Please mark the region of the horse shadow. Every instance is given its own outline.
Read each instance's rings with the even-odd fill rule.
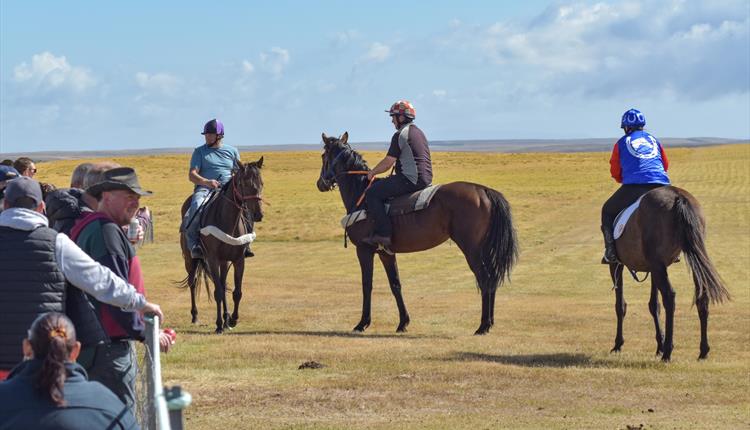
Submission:
[[[433,339],[448,338],[447,336],[425,335],[420,335],[397,333],[390,334],[384,333],[370,333],[366,334],[362,333],[346,331],[279,331],[267,330],[241,331],[234,330],[226,331],[223,335],[236,336],[265,336],[270,335],[293,336],[326,337],[351,338],[368,339]],[[207,335],[212,334],[207,332],[199,330],[181,330],[182,333],[194,335]]]
[[[581,353],[559,353],[537,354],[501,354],[497,355],[469,352],[456,352],[451,356],[447,357],[444,361],[456,361],[467,362],[476,361],[489,362],[522,367],[537,368],[567,368],[571,367],[590,368],[635,368],[639,369],[661,367],[661,362],[657,360],[619,360],[614,355],[612,359],[595,358],[589,355]]]

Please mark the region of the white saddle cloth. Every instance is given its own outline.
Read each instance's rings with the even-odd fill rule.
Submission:
[[[621,236],[630,217],[635,211],[639,206],[642,197],[622,211],[618,215],[615,220],[614,225],[614,233],[613,235],[615,240]]]

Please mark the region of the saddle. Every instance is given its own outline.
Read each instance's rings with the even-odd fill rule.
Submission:
[[[392,217],[398,216],[422,210],[428,207],[437,190],[439,189],[441,185],[432,185],[421,190],[408,194],[389,199],[386,205],[386,213]],[[348,214],[342,218],[341,222],[342,228],[346,229],[350,226],[367,218],[366,209],[361,209]]]

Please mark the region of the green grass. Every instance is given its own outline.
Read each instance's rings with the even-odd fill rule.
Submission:
[[[601,204],[617,187],[608,175],[608,154],[506,154],[434,153],[435,183],[464,180],[486,184],[501,191],[511,203],[522,254],[511,280],[497,295],[495,325],[489,336],[471,336],[479,324],[480,298],[460,250],[450,242],[427,252],[398,256],[404,295],[412,320],[407,334],[397,335],[398,314],[383,271],[376,265],[372,325],[364,336],[349,333],[359,319],[361,303],[360,273],[353,247],[344,249],[339,221],[344,212],[338,193],[321,193],[314,187],[321,166],[318,152],[242,153],[246,161],[264,156],[266,214],[246,270],[239,326],[221,337],[212,334],[216,309],[202,290],[199,306],[201,325],[190,325],[189,292],[175,288],[172,282],[185,276],[178,243],[179,206],[192,189],[187,181],[187,155],[123,158],[116,161],[137,167],[142,185],[156,194],[144,200],[156,213],[156,243],[140,249],[149,295],[166,309],[167,324],[178,330],[176,349],[163,358],[165,383],[182,385],[195,399],[186,413],[188,428],[420,429],[425,428],[627,428],[747,428],[750,424],[750,223],[750,144],[707,148],[669,149],[672,182],[692,192],[701,203],[708,222],[708,251],[735,300],[711,308],[709,335],[712,349],[708,360],[698,362],[699,328],[696,309],[692,306],[693,288],[684,262],[671,267],[670,276],[677,293],[673,362],[666,365],[654,357],[654,332],[647,306],[649,286],[626,279],[625,296],[629,304],[622,354],[609,355],[615,332],[614,296],[606,267],[598,264],[602,249],[598,220]],[[40,178],[63,186],[78,160],[39,164]],[[320,370],[298,370],[297,366],[311,359],[326,365]],[[372,165],[383,153],[364,153]]]

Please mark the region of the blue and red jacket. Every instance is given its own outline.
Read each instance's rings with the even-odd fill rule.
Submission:
[[[610,160],[610,168],[611,176],[618,182],[624,185],[631,184],[670,184],[670,180],[667,174],[668,166],[668,159],[660,142],[653,136],[642,130],[638,130],[620,138],[614,146]]]

